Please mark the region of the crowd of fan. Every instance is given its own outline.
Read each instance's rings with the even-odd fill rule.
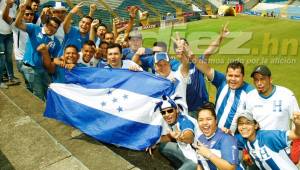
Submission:
[[[133,27],[139,7],[128,7],[129,21],[122,29],[118,27],[119,19],[114,19],[112,28],[108,28],[100,19],[93,19],[97,6],[91,3],[89,15],[83,16],[80,8],[85,4],[81,2],[68,11],[64,2],[54,2],[51,7],[46,7],[39,11],[40,0],[27,0],[23,5],[14,0],[3,0],[0,7],[1,11],[0,46],[0,89],[6,89],[10,85],[16,85],[21,82],[14,76],[12,57],[14,53],[18,71],[23,75],[27,89],[39,98],[45,101],[47,89],[51,82],[64,83],[64,71],[79,67],[116,68],[128,69],[134,71],[146,71],[168,79],[177,84],[174,97],[164,96],[158,107],[170,130],[163,132],[159,144],[159,151],[170,160],[175,168],[182,169],[237,169],[242,168],[241,162],[249,169],[298,169],[295,165],[299,162],[300,118],[299,108],[295,96],[289,89],[272,84],[271,70],[265,65],[258,65],[252,73],[254,88],[244,80],[244,65],[237,61],[229,63],[225,73],[219,72],[210,66],[208,60],[229,33],[226,24],[221,30],[219,35],[200,56],[196,56],[186,40],[177,34],[173,39],[176,56],[169,56],[166,42],[155,42],[152,48],[144,48],[142,34]],[[208,94],[205,84],[205,76],[217,89],[215,105],[208,101]],[[72,25],[72,16],[78,14],[81,18],[77,27]],[[294,123],[294,127],[290,127],[290,119]],[[243,154],[239,154],[238,149],[244,150]],[[7,76],[2,75],[5,71]]]

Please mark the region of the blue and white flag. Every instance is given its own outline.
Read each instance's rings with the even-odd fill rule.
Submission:
[[[66,80],[66,84],[58,83],[52,83],[49,88],[47,98],[46,109],[44,115],[50,118],[56,119],[79,129],[86,134],[91,136],[103,142],[113,144],[135,150],[142,150],[154,144],[159,140],[164,122],[160,113],[154,111],[156,103],[160,101],[162,95],[171,95],[174,91],[175,85],[166,79],[157,77],[149,73],[143,72],[135,72],[123,69],[76,68],[75,68],[71,72],[67,71],[65,76]]]

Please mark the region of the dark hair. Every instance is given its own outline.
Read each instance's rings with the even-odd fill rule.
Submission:
[[[104,39],[106,35],[107,34],[112,34],[114,37],[114,33],[112,32],[106,32],[104,35]]]
[[[86,45],[92,46],[96,47],[95,43],[93,42],[95,41],[89,40],[85,41],[83,44],[83,46]]]
[[[244,75],[244,66],[241,62],[237,61],[232,61],[234,62],[229,63],[227,67],[226,72],[227,73],[229,68],[231,68],[235,70],[236,69],[240,69],[242,74]]]
[[[49,24],[51,20],[52,21],[54,21],[57,25],[58,23],[58,28],[60,26],[61,22],[61,20],[59,18],[50,16],[50,17],[47,18],[45,24]]]
[[[71,44],[70,44],[68,45],[64,48],[64,52],[67,48],[72,48],[76,49],[77,54],[79,50],[78,49],[75,45]]]
[[[215,106],[212,102],[208,102],[206,103],[198,109],[197,120],[199,116],[199,113],[203,110],[209,110],[214,118],[215,118],[216,121],[217,119],[217,118],[215,110]]]
[[[97,27],[99,28],[101,26],[105,27],[107,30],[107,26],[103,23],[102,23]]]
[[[99,49],[103,43],[104,44],[108,45],[110,44],[105,41],[100,41],[102,42],[98,45]]]
[[[167,44],[165,42],[157,41],[153,43],[153,47],[156,46],[161,47],[165,53],[167,50]]]
[[[40,0],[31,0],[31,3],[36,2],[34,3],[40,4]]]
[[[122,48],[120,44],[116,43],[110,43],[109,45],[108,43],[108,48],[106,49],[117,48],[118,48],[121,54],[122,54]]]
[[[25,10],[31,10],[32,12],[32,10],[31,6],[27,5],[25,6]]]
[[[80,19],[86,18],[91,20],[92,23],[93,19],[91,16],[87,15],[84,16]]]

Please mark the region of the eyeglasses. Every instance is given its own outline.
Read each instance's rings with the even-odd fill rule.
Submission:
[[[171,108],[167,110],[162,110],[161,113],[163,116],[167,114],[168,112],[169,114],[174,112],[174,108]]]
[[[34,16],[34,14],[32,13],[26,13],[23,15],[28,16]]]

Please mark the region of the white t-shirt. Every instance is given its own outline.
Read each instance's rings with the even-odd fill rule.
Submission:
[[[56,36],[59,41],[62,46],[62,43],[64,39],[64,35],[65,35],[63,27],[63,23],[61,23],[56,33],[55,34],[55,38]]]
[[[89,62],[85,62],[83,59],[83,55],[82,52],[79,52],[79,56],[80,56],[77,62],[78,63],[82,64],[88,67],[96,67],[97,63],[95,65],[95,61],[94,56]],[[99,60],[98,61],[99,63]]]
[[[26,47],[26,43],[28,39],[28,35],[27,32],[25,32],[15,27],[15,23],[12,23],[13,38],[14,44],[14,49],[15,59],[18,60],[23,60],[24,55]]]
[[[187,85],[189,81],[189,76],[185,77],[181,74],[181,64],[176,72],[172,71],[171,71],[167,78],[168,79],[172,81],[178,80],[178,84],[175,90],[174,96],[182,97],[182,99],[176,100],[177,105],[178,104],[181,104],[183,107],[183,114],[187,114],[188,113],[188,109],[186,101],[186,91]]]
[[[293,92],[286,88],[281,86],[273,86],[273,91],[271,95],[267,97],[260,95],[257,90],[253,90],[247,94],[246,106],[247,110],[251,111],[255,120],[259,123],[261,130],[290,130],[289,124],[291,116],[294,112],[299,111],[299,107],[297,101]]]
[[[6,23],[3,19],[3,15],[2,15],[6,5],[6,0],[1,0],[0,3],[0,34],[4,34],[4,35],[12,33],[12,30],[9,24]],[[10,17],[15,18],[16,14],[16,9],[17,7],[15,3],[11,9],[10,8],[9,15]]]

